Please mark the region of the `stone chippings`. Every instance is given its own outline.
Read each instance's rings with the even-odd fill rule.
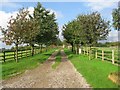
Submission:
[[[86,81],[82,75],[76,71],[76,70],[70,61],[67,60],[67,57],[64,52],[65,51],[61,51],[62,61],[60,64],[55,70],[51,67],[52,65],[55,61],[55,56],[57,55],[58,51],[55,52],[51,55],[47,61],[38,67],[32,70],[28,70],[24,73],[22,74],[7,80],[2,81],[2,87],[7,88],[91,88],[89,84]]]

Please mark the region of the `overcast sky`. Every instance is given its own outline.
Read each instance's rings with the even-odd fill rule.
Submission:
[[[44,7],[52,12],[54,12],[56,16],[57,21],[59,26],[59,32],[60,30],[59,36],[62,40],[63,38],[61,34],[62,30],[61,29],[63,25],[69,21],[73,20],[74,18],[80,14],[84,14],[89,13],[95,11],[96,11],[100,12],[103,18],[112,22],[112,15],[111,17],[112,10],[118,6],[118,2],[119,0],[88,0],[85,1],[81,0],[50,0],[31,0],[31,2],[28,2],[28,0],[20,0],[19,2],[16,0],[4,0],[4,2],[0,0],[0,26],[7,28],[7,23],[9,20],[11,15],[13,15],[15,17],[19,9],[23,7],[27,8],[28,6],[28,9],[32,15],[35,5],[36,7],[37,1],[43,2],[41,3],[43,6]],[[113,41],[118,41],[118,32],[112,28],[111,27],[112,31],[109,34],[108,39],[106,41],[112,42]],[[10,48],[10,46],[6,46],[5,44],[0,41],[0,48]],[[1,36],[1,31],[0,33],[0,38]],[[56,1],[58,2],[53,2]]]

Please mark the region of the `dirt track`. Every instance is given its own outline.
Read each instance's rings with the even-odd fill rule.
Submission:
[[[27,71],[21,75],[20,75],[16,77],[14,77],[8,80],[3,81],[3,87],[6,88],[89,88],[90,86],[82,76],[83,75],[79,74],[71,63],[67,58],[64,52],[65,51],[61,51],[62,61],[59,66],[55,70],[51,67],[55,60],[55,57],[58,52],[56,50],[56,52],[52,54],[46,62],[38,67],[32,70]]]

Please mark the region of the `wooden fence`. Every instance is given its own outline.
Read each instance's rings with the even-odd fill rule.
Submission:
[[[15,60],[16,54],[15,55],[16,52],[14,50],[10,51],[12,50],[8,51],[2,51],[0,54],[0,62],[4,62],[8,61]],[[31,50],[32,49],[28,49],[26,50],[18,50],[18,59],[31,56],[32,55]],[[36,49],[38,48],[34,49],[34,54],[37,54],[41,52],[40,49]]]
[[[88,48],[83,48],[82,51],[83,54],[88,55],[92,58],[90,59],[95,58],[97,58],[95,59],[99,58],[103,61],[107,61],[111,62],[111,63],[116,65],[120,64],[120,59],[118,55],[118,50],[113,50],[115,49],[110,50],[106,50],[104,49],[100,50],[97,48],[90,48],[92,49]]]

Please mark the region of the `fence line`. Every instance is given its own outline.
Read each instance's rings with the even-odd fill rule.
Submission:
[[[110,62],[115,65],[118,64],[116,65],[120,64],[120,61],[117,54],[116,54],[114,49],[113,51],[113,49],[108,51],[104,49],[100,50],[99,50],[96,48],[90,48],[92,49],[88,48],[83,48],[82,51],[83,54],[91,56],[94,58],[97,58],[95,59],[99,58],[102,60],[100,61],[105,61],[105,60]]]
[[[8,61],[15,60],[16,56],[16,52],[12,50],[13,51],[2,51],[0,57],[0,62],[4,62]],[[32,54],[31,49],[26,49],[28,50],[19,50],[18,53],[18,59],[26,57],[32,56]],[[34,49],[34,54],[36,54],[40,53],[40,49]]]

